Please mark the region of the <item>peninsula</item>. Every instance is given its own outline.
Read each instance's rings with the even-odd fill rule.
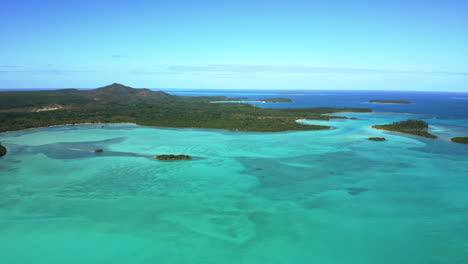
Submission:
[[[204,128],[223,129],[235,131],[270,132],[297,130],[316,130],[329,129],[329,126],[299,124],[296,120],[301,119],[307,119],[326,120],[345,117],[325,115],[330,113],[349,112],[372,112],[367,108],[330,108],[326,107],[275,109],[256,107],[248,103],[230,104],[212,104],[211,101],[226,101],[235,99],[222,96],[204,96],[198,97],[170,95],[164,92],[133,88],[120,84],[114,84],[91,90],[64,89],[60,90],[34,91],[16,91],[0,92],[0,132],[59,125],[91,123],[134,123],[140,125],[162,127],[187,128]],[[35,111],[51,105],[61,105],[58,109],[47,111]]]
[[[373,103],[386,104],[413,104],[412,102],[403,100],[369,100],[369,103]]]
[[[380,125],[376,125],[372,126],[372,128],[384,130],[394,132],[396,132],[408,134],[425,137],[428,138],[433,139],[437,138],[437,136],[429,133],[428,130],[429,126],[427,125],[429,124],[424,121],[420,120],[405,120],[407,121],[394,122],[391,124]]]

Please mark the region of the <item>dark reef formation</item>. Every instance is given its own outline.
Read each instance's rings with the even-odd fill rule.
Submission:
[[[353,195],[359,195],[360,193],[368,191],[368,189],[366,188],[350,187],[351,188],[347,188],[348,194]]]
[[[158,155],[155,157],[159,160],[171,161],[174,160],[188,160],[192,159],[192,157],[188,155],[178,155],[168,154],[164,154],[162,155]]]

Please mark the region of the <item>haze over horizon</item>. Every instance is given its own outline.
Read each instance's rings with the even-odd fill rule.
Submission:
[[[204,89],[381,90],[436,91],[468,91],[468,35],[466,31],[468,24],[467,3],[463,1],[372,1],[368,0],[354,1],[250,1],[242,0],[233,2],[213,1],[99,1],[19,0],[2,3],[0,15],[3,19],[0,34],[5,37],[0,44],[0,88],[94,88],[117,82],[134,87]]]

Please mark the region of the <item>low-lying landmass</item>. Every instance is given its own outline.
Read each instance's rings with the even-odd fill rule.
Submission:
[[[276,93],[274,94],[283,95],[306,95],[303,93],[289,93],[283,92],[285,93]]]
[[[405,120],[407,121],[394,122],[391,124],[380,125],[376,125],[372,126],[374,128],[389,131],[403,133],[408,134],[425,137],[427,138],[434,139],[438,137],[428,132],[429,125],[425,121],[419,120]]]
[[[208,96],[196,97],[171,95],[161,91],[154,91],[147,89],[137,89],[119,84],[114,84],[91,90],[83,90],[71,89],[39,91],[16,91],[0,92],[0,132],[60,125],[100,123],[133,123],[146,126],[183,128],[200,128],[223,129],[235,131],[268,132],[299,130],[316,130],[329,129],[329,126],[300,124],[295,120],[302,119],[327,120],[346,117],[325,115],[330,113],[351,112],[372,112],[367,108],[337,108],[327,107],[279,109],[261,108],[246,103],[232,104],[211,104],[212,101],[223,101],[236,99],[219,96]],[[48,111],[33,112],[33,110],[57,104],[64,108]]]
[[[369,100],[370,103],[388,104],[412,104],[412,102],[403,100]]]
[[[468,137],[454,137],[456,138],[452,138],[451,141],[458,143],[464,144],[468,144]]]
[[[155,157],[159,160],[187,160],[192,159],[192,157],[188,155],[180,155],[168,154],[164,154],[162,155],[158,155]]]
[[[369,137],[368,140],[373,141],[386,141],[386,138],[380,137]]]
[[[293,102],[291,99],[287,98],[274,98],[264,99],[252,100],[248,100],[244,98],[237,98],[233,99],[229,98],[226,98],[226,100],[218,101],[213,101],[216,103],[236,102],[240,103],[247,102],[252,102],[271,103],[282,103]]]
[[[4,156],[5,154],[6,156],[7,150],[4,146],[3,146],[0,144],[0,157]]]

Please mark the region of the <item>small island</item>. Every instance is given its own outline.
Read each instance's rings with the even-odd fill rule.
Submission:
[[[0,157],[4,156],[5,154],[6,156],[7,150],[4,146],[3,146],[0,144]]]
[[[288,98],[269,98],[271,99],[266,99],[258,100],[259,102],[276,103],[283,103],[292,102],[292,100]]]
[[[380,137],[369,137],[368,140],[373,141],[386,141],[386,138]]]
[[[412,102],[403,100],[369,100],[369,103],[373,103],[386,104],[413,104]]]
[[[192,159],[192,157],[188,155],[180,155],[168,154],[164,154],[162,155],[158,155],[155,157],[159,160],[169,161],[178,160],[188,160]]]
[[[452,138],[451,141],[454,142],[464,144],[468,144],[468,137],[454,137],[456,138]]]
[[[428,138],[433,139],[437,138],[437,136],[429,133],[428,131],[429,125],[425,121],[419,120],[405,120],[407,121],[394,122],[391,124],[380,125],[376,125],[372,126],[372,128],[384,130],[394,132],[404,133]]]

